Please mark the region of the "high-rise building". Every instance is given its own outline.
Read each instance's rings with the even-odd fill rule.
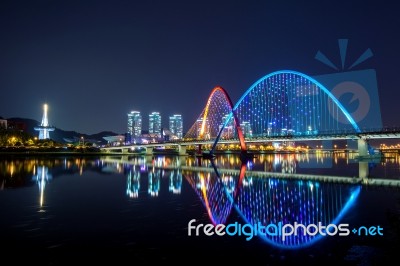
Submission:
[[[159,112],[151,112],[153,113],[149,114],[149,133],[151,134],[155,134],[159,137],[161,137],[161,116]]]
[[[233,117],[231,117],[227,124],[225,126],[222,132],[221,133],[221,138],[224,139],[229,139],[234,138],[235,132],[235,126]],[[229,114],[227,114],[222,118],[222,122],[219,126],[218,132],[219,132],[225,123],[229,116]]]
[[[252,130],[250,122],[246,121],[245,121],[241,123],[240,126],[242,130],[242,132],[244,136],[249,138],[253,136]]]
[[[183,124],[182,117],[180,114],[176,114],[174,115],[169,117],[169,130],[179,139],[181,139],[183,136]]]
[[[210,138],[210,127],[209,122],[207,117],[205,121],[203,126],[203,119],[202,117],[196,120],[196,130],[197,138],[208,139]]]
[[[138,137],[141,135],[142,127],[142,117],[140,112],[138,111],[130,111],[132,112],[128,113],[128,133],[132,138]]]

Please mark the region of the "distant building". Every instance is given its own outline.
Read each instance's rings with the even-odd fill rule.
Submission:
[[[196,127],[196,132],[197,138],[209,139],[210,137],[210,127],[209,122],[207,117],[203,126],[203,119],[202,117],[196,120],[196,124],[195,129]]]
[[[135,143],[140,144],[155,143],[159,143],[164,141],[164,139],[158,134],[150,133],[148,134],[142,134],[141,136],[134,139]]]
[[[16,131],[27,132],[27,124],[25,122],[21,121],[19,121],[7,120],[7,130],[12,130]]]
[[[108,145],[113,146],[119,146],[124,144],[125,140],[125,136],[123,135],[114,135],[116,136],[111,136],[103,137],[103,139],[107,141]]]
[[[3,119],[0,119],[0,129],[7,129],[7,120]]]
[[[140,112],[138,111],[132,111],[126,115],[128,115],[128,125],[127,127],[128,131],[127,131],[130,137],[135,138],[140,136],[142,131],[142,117]]]
[[[161,137],[161,116],[159,112],[151,112],[153,113],[149,114],[149,134],[154,134],[158,136],[159,137]]]
[[[245,137],[251,138],[253,135],[251,126],[250,122],[246,121],[245,121],[241,123],[240,126],[244,136]]]
[[[234,138],[235,132],[234,120],[232,116],[230,119],[223,129],[223,130],[221,133],[221,138],[224,139],[229,139]],[[219,126],[218,132],[220,131],[225,123],[229,116],[229,114],[226,114],[222,119],[222,121],[220,125]]]
[[[169,131],[173,133],[172,134],[176,136],[176,138],[181,139],[183,136],[183,124],[182,117],[180,114],[176,114],[174,115],[169,117]]]
[[[67,143],[77,145],[83,145],[83,146],[88,143],[92,144],[94,146],[100,145],[101,143],[101,141],[97,139],[94,139],[86,138],[82,136],[80,137],[74,136],[71,138],[63,138],[63,140]]]

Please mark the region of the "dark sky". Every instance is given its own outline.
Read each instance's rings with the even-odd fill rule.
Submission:
[[[399,83],[400,67],[400,18],[397,7],[382,1],[216,1],[110,1],[38,1],[25,1],[0,1],[0,116],[5,118],[20,117],[41,120],[43,103],[48,102],[50,123],[58,128],[90,134],[106,130],[122,133],[126,132],[127,113],[132,110],[140,110],[144,118],[144,127],[147,127],[148,113],[154,111],[162,112],[163,126],[167,126],[169,116],[175,113],[183,114],[185,131],[191,126],[204,107],[210,92],[217,85],[222,86],[229,92],[234,104],[253,83],[266,74],[277,70],[290,69],[313,75],[337,72],[313,58],[319,49],[336,64],[341,65],[337,39],[348,38],[347,62],[352,63],[369,47],[374,56],[353,69],[376,69],[383,123],[386,126],[400,125]]]

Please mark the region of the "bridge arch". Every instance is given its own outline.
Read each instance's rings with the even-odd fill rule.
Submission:
[[[220,128],[226,128],[228,123],[225,123],[226,117],[233,117],[234,127],[238,136],[242,150],[246,150],[246,146],[244,141],[244,137],[241,129],[239,121],[236,117],[232,112],[233,104],[228,94],[224,88],[219,86],[214,87],[209,96],[206,105],[203,110],[198,119],[185,136],[186,139],[193,139],[202,140],[213,139],[220,135],[221,137],[221,133],[219,132]],[[233,132],[230,133],[233,135]]]
[[[334,95],[324,86],[321,83],[309,76],[299,72],[290,70],[281,70],[269,74],[259,79],[247,90],[233,107],[231,112],[225,121],[218,134],[212,148],[213,153],[217,144],[226,125],[231,121],[232,117],[242,125],[242,133],[245,138],[292,135],[312,135],[321,134],[325,132],[335,132],[344,131],[361,132],[357,124],[348,112]],[[340,124],[339,116],[344,117],[349,121],[348,125]]]

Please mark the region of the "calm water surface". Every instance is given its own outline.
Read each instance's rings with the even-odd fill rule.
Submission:
[[[359,163],[349,154],[319,154],[291,154],[261,155],[243,165],[236,155],[219,156],[212,162],[193,157],[154,156],[150,157],[0,157],[0,228],[1,254],[17,262],[24,260],[50,265],[75,263],[83,261],[96,262],[112,259],[117,264],[135,263],[140,264],[152,264],[156,262],[188,263],[199,262],[234,262],[239,259],[266,265],[307,263],[319,265],[333,262],[343,265],[373,265],[387,262],[400,263],[398,252],[400,245],[400,190],[397,183],[400,179],[400,158],[398,154],[386,154],[386,158],[380,161]],[[305,225],[313,224],[330,225],[348,224],[349,236],[328,236],[300,234],[287,236],[284,241],[280,235],[273,234],[280,223],[294,225],[295,221]],[[201,224],[219,224],[240,226],[251,225],[270,225],[271,234],[251,235],[251,228],[243,229],[242,235],[207,236],[201,229],[196,237],[194,228],[188,236],[188,223],[194,219],[193,226]],[[374,235],[349,231],[362,226],[380,228],[383,235]],[[374,185],[372,180],[394,180],[392,185]],[[360,173],[368,173],[363,183],[357,183]],[[9,255],[16,251],[18,255]]]

